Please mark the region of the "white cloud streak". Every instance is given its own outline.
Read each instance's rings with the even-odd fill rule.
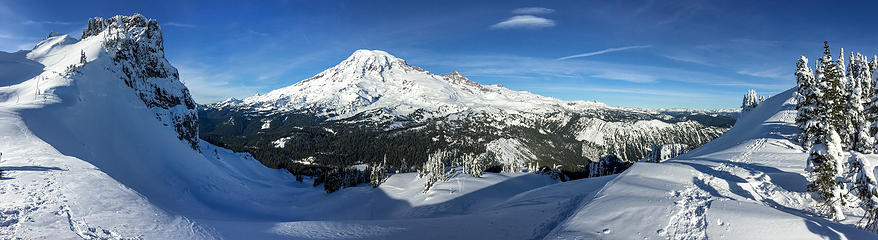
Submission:
[[[681,62],[689,63],[707,66],[714,67],[718,66],[717,65],[706,60],[698,57],[693,56],[675,55],[664,55],[663,57],[673,60]]]
[[[228,73],[215,71],[202,64],[194,64],[190,65],[184,64],[176,64],[181,80],[189,89],[193,97],[197,103],[204,104],[211,103],[223,100],[229,97],[243,98],[255,94],[259,88],[265,86],[258,86],[252,83],[243,85],[234,81],[240,77]]]
[[[497,77],[509,79],[527,79],[586,80],[598,78],[645,84],[669,81],[695,84],[700,87],[719,86],[730,86],[756,88],[767,90],[785,90],[792,86],[785,82],[745,81],[737,77],[700,71],[646,65],[617,63],[598,61],[558,61],[554,59],[535,58],[512,55],[463,55],[455,57],[429,61],[436,65],[457,67],[466,66],[458,69],[467,76],[474,76]],[[723,88],[717,90],[726,91],[731,89]]]
[[[196,26],[191,24],[187,24],[174,22],[168,22],[161,25],[166,26],[179,27],[186,28],[195,28]]]
[[[597,51],[584,53],[559,58],[556,60],[565,60],[575,58],[585,57],[598,55],[608,53],[627,50],[652,47],[652,45],[641,45],[637,46],[631,46],[615,48],[610,48]]]
[[[68,25],[79,24],[76,22],[54,21],[39,21],[27,20],[23,22],[22,23],[22,24],[27,25],[41,25],[45,24],[52,25]]]
[[[648,75],[632,73],[622,72],[605,72],[600,74],[592,75],[592,77],[607,79],[624,81],[638,83],[643,83],[656,82],[657,80],[655,77]]]
[[[678,91],[667,91],[647,89],[627,88],[616,88],[594,87],[574,87],[566,86],[564,87],[552,87],[546,88],[547,90],[576,91],[604,92],[609,93],[618,93],[640,95],[642,94],[660,96],[687,97],[702,97],[706,95],[702,94]]]
[[[738,75],[739,74],[758,77],[765,78],[772,78],[779,79],[792,78],[793,74],[790,70],[782,68],[773,68],[771,69],[758,70],[754,70],[746,69],[737,71]]]
[[[519,8],[512,11],[513,12],[511,13],[524,15],[525,14],[530,15],[545,14],[549,14],[554,12],[556,10],[542,7],[528,7],[526,8]]]
[[[498,23],[491,26],[491,28],[496,29],[533,29],[546,28],[555,26],[555,22],[550,19],[539,17],[531,15],[517,15],[519,16],[514,16],[504,21]]]

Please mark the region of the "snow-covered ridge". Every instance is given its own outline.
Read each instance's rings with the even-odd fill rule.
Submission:
[[[357,50],[349,57],[337,65],[300,82],[265,94],[248,97],[240,103],[233,103],[226,101],[210,106],[219,108],[230,106],[263,110],[292,111],[306,110],[337,119],[349,117],[361,113],[381,109],[394,116],[410,115],[421,108],[433,116],[446,116],[450,114],[469,110],[495,113],[504,112],[548,113],[569,110],[591,109],[605,107],[603,103],[579,101],[566,101],[534,94],[524,91],[514,91],[498,85],[482,85],[467,78],[457,71],[444,75],[438,75],[408,64],[404,60],[379,50]]]

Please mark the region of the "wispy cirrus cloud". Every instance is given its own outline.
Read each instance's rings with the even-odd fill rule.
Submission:
[[[179,27],[186,28],[194,28],[197,26],[190,24],[181,23],[175,22],[168,22],[161,25],[166,26]]]
[[[764,78],[773,78],[778,79],[791,78],[793,74],[792,74],[790,70],[783,68],[778,67],[774,68],[756,70],[750,69],[745,69],[739,70],[735,73],[745,75]]]
[[[519,90],[534,91],[539,94],[567,99],[585,99],[591,96],[611,104],[629,105],[632,98],[642,102],[631,106],[651,106],[655,107],[674,106],[696,108],[726,108],[733,105],[728,103],[739,101],[740,94],[748,88],[755,88],[762,92],[779,92],[789,88],[790,84],[783,81],[744,78],[730,74],[679,68],[674,65],[661,66],[589,60],[573,61],[559,61],[553,58],[532,57],[508,54],[472,54],[456,55],[426,54],[425,59],[411,58],[418,62],[429,62],[432,67],[443,66],[457,70],[474,81],[486,84],[497,83]]]
[[[527,15],[548,14],[552,13],[556,10],[542,7],[527,7],[525,8],[519,8],[512,11],[512,13],[516,14]]]
[[[26,20],[22,22],[22,24],[27,25],[67,25],[80,24],[77,22],[57,21],[40,21],[30,20]]]
[[[197,103],[212,103],[232,97],[241,99],[257,93],[262,93],[292,84],[306,78],[302,77],[291,78],[286,75],[295,69],[300,69],[304,64],[326,57],[328,50],[322,50],[314,53],[297,55],[280,59],[273,59],[269,62],[259,62],[265,58],[259,55],[247,56],[241,56],[244,60],[240,62],[236,61],[231,63],[207,64],[203,63],[197,58],[184,59],[173,63],[178,69],[181,81],[189,88],[190,92]],[[320,70],[314,70],[316,74]]]
[[[555,26],[555,22],[550,19],[539,17],[531,15],[517,15],[519,16],[514,16],[504,21],[495,24],[490,27],[493,29],[533,29],[546,28]]]
[[[574,58],[585,57],[603,54],[613,52],[629,50],[633,49],[646,48],[652,47],[652,45],[639,45],[637,46],[631,46],[615,48],[609,48],[597,51],[591,52],[562,57],[557,59],[558,60],[565,60]]]
[[[228,72],[218,71],[204,64],[196,63],[178,63],[176,66],[180,74],[180,78],[189,89],[195,101],[201,104],[212,103],[231,97],[242,98],[255,94],[260,89],[266,86],[258,86],[254,83],[242,84],[237,81],[241,76]]]
[[[790,85],[782,82],[747,81],[740,78],[716,73],[669,67],[665,67],[637,64],[630,64],[588,60],[584,61],[559,61],[552,59],[500,54],[492,54],[490,55],[465,55],[441,59],[431,59],[432,64],[457,67],[464,74],[468,76],[478,76],[509,79],[565,79],[578,81],[598,78],[640,84],[652,84],[660,82],[671,82],[693,84],[704,87],[719,86],[752,87],[769,90],[785,90]]]
[[[698,57],[694,56],[678,55],[663,55],[665,58],[681,62],[689,63],[707,66],[714,67],[718,66],[717,65],[708,61],[708,60]]]
[[[625,72],[605,72],[600,74],[592,75],[592,77],[607,79],[625,81],[629,82],[640,83],[656,82],[658,80],[654,77],[649,75],[633,73]]]
[[[633,94],[638,95],[642,94],[660,96],[688,97],[701,97],[705,94],[680,91],[669,91],[649,89],[633,88],[623,88],[601,87],[580,87],[560,86],[555,87],[547,87],[543,89],[550,90],[580,91],[599,92],[614,93]]]

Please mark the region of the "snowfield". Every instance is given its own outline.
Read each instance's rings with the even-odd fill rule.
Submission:
[[[716,238],[739,239],[877,239],[878,235],[863,231],[852,226],[861,217],[857,215],[858,209],[846,208],[849,218],[845,223],[835,223],[813,215],[807,209],[815,202],[806,191],[805,164],[808,155],[794,140],[799,130],[795,125],[795,109],[794,90],[789,90],[771,98],[744,116],[734,127],[719,138],[697,149],[662,163],[638,163],[611,181],[591,200],[583,201],[574,214],[551,232],[545,239],[701,239]]]
[[[622,174],[564,182],[535,174],[485,174],[480,178],[458,174],[422,193],[425,182],[414,173],[394,174],[378,188],[362,185],[327,194],[320,188],[313,187],[310,178],[298,183],[288,172],[266,168],[247,154],[235,153],[200,140],[195,150],[165,121],[157,119],[159,108],[146,106],[135,88],[125,84],[98,36],[79,40],[57,34],[40,43],[32,52],[0,53],[0,168],[5,170],[0,182],[0,239],[444,239],[877,239],[877,235],[852,227],[860,212],[849,207],[847,222],[837,223],[813,216],[806,210],[814,202],[805,191],[804,167],[806,154],[793,140],[797,132],[792,89],[771,98],[747,114],[732,130],[701,148],[662,163],[638,163]],[[509,139],[491,145],[498,149],[516,148],[518,141]],[[511,163],[533,155],[523,151],[507,158]],[[275,100],[312,102],[306,99],[271,98]],[[399,61],[382,66],[399,67]],[[356,61],[387,61],[369,58]],[[77,66],[74,72],[67,70],[70,65]],[[87,62],[80,64],[83,51]],[[353,106],[339,113],[351,113]]]

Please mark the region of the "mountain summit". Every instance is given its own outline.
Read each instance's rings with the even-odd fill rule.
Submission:
[[[402,59],[380,50],[356,50],[353,54],[335,66],[293,85],[272,91],[266,94],[246,98],[237,106],[286,111],[306,111],[337,119],[345,118],[362,113],[380,110],[393,116],[405,116],[421,109],[434,117],[470,110],[481,112],[500,112],[507,111],[537,113],[555,112],[572,108],[589,108],[605,106],[599,103],[579,101],[567,102],[522,91],[514,91],[498,85],[484,85],[471,81],[456,71],[446,75],[438,75],[408,64]]]

